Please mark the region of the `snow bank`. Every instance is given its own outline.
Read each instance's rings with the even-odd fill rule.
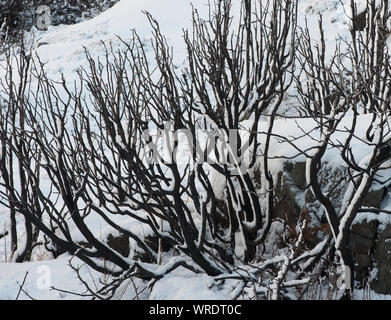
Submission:
[[[76,276],[75,272],[68,266],[71,256],[65,254],[54,260],[23,263],[0,263],[0,300],[15,300],[17,296],[19,300],[25,300],[35,299],[46,300],[60,300],[83,299],[88,299],[88,297],[77,296],[70,293],[62,292],[55,289],[77,293],[85,293],[85,288]],[[99,284],[99,279],[104,281],[105,277],[101,274],[84,265],[79,271],[85,281],[93,288],[95,284]],[[125,299],[132,299],[136,296],[134,290],[130,287],[122,298]],[[82,266],[83,262],[76,258],[72,259],[72,265],[77,266]],[[25,277],[25,282],[23,286],[23,291],[19,291]]]
[[[161,280],[156,283],[153,288],[150,296],[150,300],[231,300],[239,283],[235,280],[226,280],[224,284],[218,285],[216,286],[213,278],[204,274],[196,275],[181,267],[175,271],[167,275]]]

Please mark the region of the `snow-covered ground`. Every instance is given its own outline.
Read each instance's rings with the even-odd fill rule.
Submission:
[[[45,68],[49,75],[56,77],[59,71],[65,74],[68,81],[77,75],[73,71],[82,66],[86,66],[84,47],[90,51],[93,57],[97,58],[105,53],[103,43],[111,42],[115,48],[120,47],[121,43],[117,37],[126,40],[130,38],[132,28],[136,30],[140,37],[146,41],[151,37],[151,29],[146,16],[142,11],[148,11],[159,21],[162,33],[166,35],[174,50],[174,54],[179,64],[185,60],[184,45],[182,39],[183,29],[190,26],[192,12],[189,0],[168,0],[160,1],[148,0],[144,1],[136,0],[122,0],[105,12],[90,20],[75,25],[51,27],[45,32],[39,35],[36,43],[38,48],[36,52],[46,64]],[[203,0],[194,0],[193,4],[199,11],[201,15],[207,13],[207,7]]]
[[[135,29],[142,39],[149,40],[151,36],[151,28],[143,11],[148,11],[159,22],[162,33],[166,36],[174,51],[174,57],[177,64],[181,65],[186,59],[185,46],[182,38],[183,30],[191,27],[192,6],[196,8],[201,17],[207,18],[208,14],[207,2],[203,0],[163,0],[159,1],[149,0],[121,0],[111,8],[93,19],[74,25],[68,25],[50,26],[48,31],[43,32],[35,29],[35,51],[45,64],[45,69],[50,77],[59,77],[59,72],[63,73],[69,82],[77,76],[74,71],[82,66],[86,66],[84,48],[88,49],[93,57],[97,58],[104,55],[104,47],[102,42],[112,42],[115,47],[120,45],[119,37],[125,40],[129,39],[131,30]],[[311,34],[316,40],[319,34],[318,25],[318,14],[322,12],[324,29],[326,30],[325,39],[328,44],[329,52],[334,52],[334,44],[339,35],[344,37],[348,35],[347,19],[341,4],[348,1],[330,0],[325,1],[307,0],[300,0],[298,9],[299,25],[304,27],[306,18]],[[232,12],[239,12],[240,1],[233,1]]]
[[[180,67],[186,59],[185,46],[182,38],[183,28],[191,27],[191,4],[199,10],[201,16],[207,16],[208,10],[205,0],[121,0],[109,10],[90,20],[75,25],[50,27],[46,32],[34,30],[34,52],[45,64],[45,70],[50,78],[57,80],[62,72],[68,82],[78,78],[76,70],[81,67],[88,67],[84,51],[85,47],[97,59],[104,55],[104,43],[112,42],[114,48],[121,48],[121,42],[118,38],[129,39],[131,29],[135,29],[145,42],[151,37],[151,29],[143,10],[149,11],[160,23],[162,33],[166,35],[169,43],[173,48],[175,63]],[[74,271],[68,264],[71,257],[65,254],[54,260],[50,260],[47,254],[37,252],[33,262],[18,264],[8,262],[9,244],[7,238],[0,239],[0,299],[31,299],[67,299],[82,298],[71,294],[50,289],[54,287],[62,290],[82,293],[85,289],[77,278]],[[141,293],[136,292],[133,285],[128,285],[122,298],[179,299],[229,299],[233,297],[237,285],[235,281],[229,282],[220,288],[211,288],[211,278],[204,275],[197,276],[182,269],[179,269],[157,283],[150,293],[142,282],[136,284]],[[348,36],[348,21],[342,7],[348,1],[332,0],[319,1],[315,0],[299,0],[299,26],[305,26],[305,17],[315,40],[319,33],[317,26],[318,14],[322,12],[327,45],[329,54],[334,51],[336,39],[340,36],[344,37]],[[89,217],[88,225],[94,233],[104,240],[109,233],[113,231],[104,222],[93,217]],[[284,126],[286,135],[301,134],[296,131],[298,127],[310,129],[312,123],[292,119],[288,124],[285,119],[275,124]],[[84,266],[81,272],[91,285],[106,277]],[[270,150],[275,155],[291,155],[294,151],[275,142],[275,150]],[[8,226],[8,211],[0,206],[0,233]],[[138,228],[133,222],[120,217],[123,228]],[[367,153],[367,148],[355,148],[358,158],[363,158]],[[334,153],[330,152],[328,156],[329,162],[338,161]],[[372,294],[373,299],[387,299],[391,297]],[[233,12],[238,12],[238,1],[234,1]],[[357,298],[365,298],[365,292],[357,292]],[[25,277],[23,288],[29,295],[19,289]],[[80,264],[79,259],[73,258],[73,264]],[[276,163],[274,170],[278,172],[280,163]],[[0,77],[4,77],[4,70],[0,68]],[[306,145],[312,140],[308,138],[302,145]],[[359,121],[366,122],[365,116]],[[74,238],[78,239],[78,235],[74,233]]]

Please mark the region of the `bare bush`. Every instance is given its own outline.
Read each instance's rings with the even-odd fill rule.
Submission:
[[[373,208],[363,208],[362,203],[373,183],[387,183],[384,177],[385,170],[389,169],[390,145],[389,108],[390,104],[390,55],[384,41],[387,36],[385,26],[389,24],[390,16],[387,1],[381,1],[379,8],[374,1],[368,1],[367,10],[367,22],[364,34],[352,27],[350,41],[342,41],[328,61],[325,57],[325,42],[322,27],[322,19],[318,20],[321,37],[321,44],[315,46],[311,43],[308,27],[303,31],[299,49],[299,56],[306,81],[305,87],[299,79],[297,82],[300,101],[312,116],[320,136],[319,138],[312,137],[316,142],[312,153],[306,152],[307,162],[306,174],[307,183],[316,199],[323,205],[332,232],[333,243],[342,265],[346,265],[346,296],[349,297],[354,288],[354,263],[349,244],[350,229],[354,219],[359,212],[366,211],[380,212],[381,210]],[[319,173],[328,149],[337,149],[342,159],[342,165],[349,169],[348,186],[341,209],[337,209],[336,204],[322,191]],[[370,150],[368,155],[359,161],[354,153],[354,144],[357,140]],[[357,123],[362,113],[368,113],[372,115],[367,123],[366,135],[362,136]],[[346,133],[344,140],[335,138],[341,131]],[[355,12],[355,3],[351,1],[352,12]]]
[[[26,50],[18,51],[18,77],[13,76],[13,59],[8,55],[7,77],[1,82],[5,108],[1,108],[0,133],[2,151],[0,158],[1,179],[0,202],[10,209],[12,249],[15,262],[28,260],[35,245],[45,245],[55,256],[67,251],[97,270],[115,277],[97,290],[87,288],[88,294],[97,298],[112,298],[125,279],[136,277],[150,281],[150,286],[179,267],[212,276],[217,284],[228,279],[239,280],[233,299],[243,294],[281,300],[290,288],[299,288],[297,297],[302,298],[319,275],[326,273],[336,262],[354,272],[354,263],[349,247],[350,227],[357,213],[363,210],[362,201],[374,181],[380,181],[382,173],[389,167],[389,129],[388,125],[390,62],[382,28],[388,23],[388,9],[384,0],[380,9],[369,2],[366,38],[352,29],[352,40],[337,47],[332,57],[328,60],[321,18],[319,22],[320,45],[314,45],[307,26],[298,36],[296,0],[242,1],[240,15],[236,20],[231,17],[231,1],[219,0],[210,9],[209,17],[205,20],[193,9],[193,29],[184,33],[188,62],[181,71],[175,66],[172,51],[156,20],[146,12],[153,34],[152,40],[147,44],[133,31],[130,41],[121,41],[122,49],[117,51],[108,43],[104,58],[96,59],[86,50],[87,68],[78,70],[79,80],[71,85],[65,78],[57,83],[47,77],[42,62],[29,56]],[[271,147],[277,140],[286,142],[306,158],[307,186],[324,209],[331,233],[311,249],[304,244],[303,235],[309,222],[303,216],[291,226],[284,225],[282,233],[291,230],[292,236],[275,256],[267,257],[259,253],[269,237],[272,223],[279,222],[274,215],[276,186],[270,169]],[[344,165],[349,168],[348,186],[341,209],[322,190],[319,172],[329,149],[337,149]],[[301,108],[314,126],[297,138],[285,137],[282,129],[275,126],[283,100],[292,83],[296,84]],[[118,252],[91,230],[87,222],[89,217],[98,217],[124,238],[131,239],[133,254],[127,256]],[[27,242],[19,249],[15,218],[18,214],[24,218]],[[148,232],[149,238],[122,225],[119,216],[138,221]],[[354,141],[358,140],[372,151],[365,159],[358,161],[352,151]],[[360,136],[357,124],[360,113],[372,113],[365,137]],[[346,297],[350,298],[355,283],[353,273],[346,283]],[[314,144],[304,150],[300,143],[301,137],[310,137]],[[216,176],[224,182],[223,190],[216,190],[214,183]],[[86,242],[74,240],[75,229]],[[343,141],[334,137],[341,132],[345,133]],[[49,188],[42,183],[43,176],[49,181]]]

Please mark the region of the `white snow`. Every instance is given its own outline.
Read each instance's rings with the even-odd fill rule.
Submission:
[[[71,293],[83,294],[86,290],[77,277],[75,272],[68,266],[72,256],[65,254],[54,260],[50,260],[22,263],[0,263],[0,300],[15,300],[17,296],[21,300],[39,299],[48,300],[90,299],[90,297],[83,297]],[[76,267],[81,267],[80,273],[91,288],[95,288],[95,285],[99,285],[99,279],[107,282],[110,278],[99,273],[86,266],[78,258],[72,258],[72,265]],[[126,299],[133,299],[136,294],[130,285],[125,295],[117,298]],[[19,290],[26,275],[25,282],[21,291]],[[137,281],[141,291],[144,285]],[[54,289],[60,289],[60,291]]]
[[[76,71],[81,67],[87,68],[84,49],[88,49],[93,58],[97,59],[104,56],[104,46],[102,42],[111,42],[116,50],[124,46],[117,37],[128,40],[132,29],[136,29],[142,40],[148,42],[151,36],[151,29],[142,10],[148,11],[159,21],[162,33],[166,36],[174,51],[175,63],[180,66],[186,60],[185,47],[182,37],[183,29],[191,26],[191,4],[199,10],[200,16],[208,16],[207,0],[121,0],[109,10],[88,21],[73,25],[51,26],[47,32],[35,31],[35,42],[34,53],[45,63],[44,67],[50,79],[58,79],[61,71],[69,83],[78,78]],[[65,254],[54,260],[47,260],[48,256],[42,255],[43,261],[36,261],[22,264],[8,263],[9,247],[8,237],[0,240],[0,299],[15,299],[25,276],[28,271],[24,288],[33,299],[75,299],[72,294],[49,290],[51,286],[67,291],[83,292],[85,288],[81,285],[68,263],[71,257]],[[220,287],[212,286],[212,278],[202,274],[196,275],[185,269],[179,268],[156,283],[149,296],[148,290],[143,291],[141,298],[159,299],[231,299],[235,294],[235,290],[239,284],[234,280],[228,280]],[[316,39],[320,36],[317,26],[318,14],[322,12],[328,58],[334,50],[336,40],[339,36],[347,37],[349,33],[347,20],[343,7],[348,12],[348,0],[329,0],[325,1],[311,0],[299,0],[299,26],[304,26],[307,17],[311,35]],[[284,137],[295,138],[302,136],[297,142],[298,147],[309,152],[316,146],[320,132],[311,130],[317,125],[311,120],[305,119],[276,120],[274,133],[280,133],[279,129],[283,128]],[[295,161],[304,160],[303,156],[296,157],[299,151],[277,137],[273,137],[269,155],[277,158],[270,163],[270,168],[273,174],[277,174],[282,168],[282,161],[278,157],[291,157]],[[91,215],[86,218],[86,223],[94,235],[103,241],[111,234],[119,233],[104,222],[101,217]],[[113,220],[123,228],[142,236],[151,234],[151,229],[128,217],[116,215]],[[356,138],[352,138],[353,153],[358,163],[367,156],[371,148]],[[325,160],[332,165],[341,165],[342,161],[337,148],[327,150]],[[364,140],[369,116],[359,116],[356,133],[357,137]],[[82,273],[91,285],[104,276],[84,266]],[[9,228],[8,210],[0,206],[0,233]],[[77,241],[86,241],[71,222],[70,226],[72,238]],[[179,161],[187,162],[187,147],[184,143],[179,145],[185,150],[178,150]],[[355,223],[375,218],[373,213],[363,213],[356,217]],[[213,179],[213,185],[222,193],[225,184],[216,175]],[[375,217],[384,224],[391,222],[388,214],[380,214]],[[334,141],[343,141],[347,136],[342,130],[333,136]],[[136,294],[129,285],[123,298],[133,299]],[[346,117],[341,123],[339,129],[349,127],[352,118]],[[363,10],[366,1],[357,1],[358,11]],[[242,255],[244,249],[238,245],[235,249],[238,256]],[[260,132],[267,130],[267,122],[260,124]],[[391,177],[391,170],[384,170],[384,179]],[[238,1],[234,0],[233,12],[238,12]],[[391,211],[391,198],[383,208]],[[19,299],[30,299],[27,295],[21,292]],[[243,123],[244,128],[250,128],[251,120]],[[0,77],[4,77],[6,71],[0,67]],[[80,260],[74,258],[73,263],[81,264]],[[273,229],[280,231],[279,226],[273,225]],[[119,135],[116,141],[122,145]],[[137,283],[143,289],[144,283]],[[289,99],[286,104],[293,104]],[[261,141],[265,135],[260,134]],[[236,235],[238,241],[241,235]]]
[[[204,274],[196,275],[182,268],[178,268],[177,270],[166,276],[155,284],[149,298],[152,300],[231,300],[234,296],[235,288],[240,285],[240,281],[234,280],[226,280],[224,285],[216,286],[212,278]]]

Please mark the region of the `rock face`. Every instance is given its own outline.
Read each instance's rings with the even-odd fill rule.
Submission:
[[[349,241],[349,245],[355,262],[355,266],[356,280],[364,284],[367,278],[368,279],[371,270],[373,266],[372,261],[372,254],[375,247],[375,241],[377,230],[378,224],[377,220],[370,220],[364,219],[364,220],[354,223],[351,228],[351,233]]]
[[[290,172],[290,176],[297,187],[303,189],[307,186],[305,174],[306,163],[304,162],[295,162]]]
[[[387,224],[381,224],[379,227],[378,237],[374,254],[374,261],[377,268],[377,272],[376,276],[372,285],[373,289],[378,293],[385,294],[391,294],[391,223]]]
[[[278,174],[278,184],[276,190],[276,201],[275,208],[276,216],[287,221],[290,225],[296,223],[300,215],[308,211],[308,217],[309,223],[306,240],[307,244],[312,247],[319,243],[323,238],[325,234],[330,232],[323,207],[316,200],[311,191],[307,185],[305,174],[306,162],[289,162],[285,163],[283,171]],[[327,194],[338,210],[347,186],[344,182],[346,175],[346,168],[335,168],[326,164],[322,166],[319,175],[319,180],[323,194]],[[288,218],[284,217],[288,214]]]
[[[140,248],[131,248],[131,244],[128,237],[126,235],[122,234],[115,236],[109,234],[107,238],[107,242],[108,246],[119,253],[123,256],[127,258],[130,254],[132,249],[132,258],[139,261],[146,262],[152,262],[152,257],[141,249]],[[158,253],[159,245],[159,238],[155,235],[149,235],[144,238],[144,243],[156,253]],[[166,241],[162,240],[161,245],[162,243],[162,249],[164,253],[168,251],[172,248]]]
[[[307,184],[305,174],[306,162],[298,162],[286,161],[281,171],[275,175],[275,197],[273,217],[279,221],[283,221],[288,227],[288,239],[291,229],[293,234],[297,223],[305,214],[308,225],[302,234],[307,248],[315,247],[330,231],[323,208],[313,195]],[[391,214],[388,222],[384,223],[376,213],[359,213],[352,224],[349,245],[355,264],[355,276],[357,281],[363,285],[370,283],[371,287],[378,293],[391,294]],[[322,191],[332,202],[337,211],[341,209],[343,198],[348,186],[347,180],[349,176],[346,167],[337,167],[324,163],[320,169],[318,178]],[[380,209],[384,199],[390,191],[384,185],[370,190],[363,201],[362,206]],[[228,209],[224,206],[224,201],[219,200],[217,204],[222,218],[221,223],[228,223],[223,219]],[[261,185],[260,173],[254,171],[254,179]]]
[[[366,25],[366,20],[367,10],[363,10],[365,11],[358,13],[354,19],[353,28],[354,31],[362,31],[365,29]]]
[[[300,209],[299,205],[296,200],[296,191],[290,182],[291,182],[288,176],[281,172],[278,176],[278,180],[277,185],[275,191],[276,202],[274,208],[274,217],[279,218],[285,221],[290,225],[296,222],[300,215]]]
[[[373,190],[369,191],[365,198],[363,199],[362,206],[367,207],[369,207],[380,208],[382,200],[383,200],[386,192],[386,188],[381,188],[377,190]]]
[[[357,281],[364,284],[369,280],[373,289],[378,293],[391,294],[391,221],[386,225],[380,224],[376,214],[366,215],[359,215],[352,226],[349,244],[355,263],[355,273]],[[282,171],[278,173],[275,193],[276,199],[274,214],[292,226],[297,221],[304,210],[309,213],[310,227],[305,231],[309,236],[304,238],[308,246],[315,246],[330,229],[323,228],[327,223],[322,206],[318,203],[307,185],[305,177],[305,162],[286,162]],[[321,169],[318,177],[323,193],[328,195],[338,211],[341,207],[343,196],[347,188],[346,178],[348,174],[346,168],[337,168],[324,164]],[[387,188],[384,187],[369,191],[362,203],[363,207],[380,208],[387,192]],[[377,271],[377,275],[373,277],[375,267]]]
[[[127,236],[120,234],[122,235],[116,236],[116,237],[111,234],[108,235],[107,242],[108,246],[119,253],[124,257],[128,257],[130,252],[129,239]]]

